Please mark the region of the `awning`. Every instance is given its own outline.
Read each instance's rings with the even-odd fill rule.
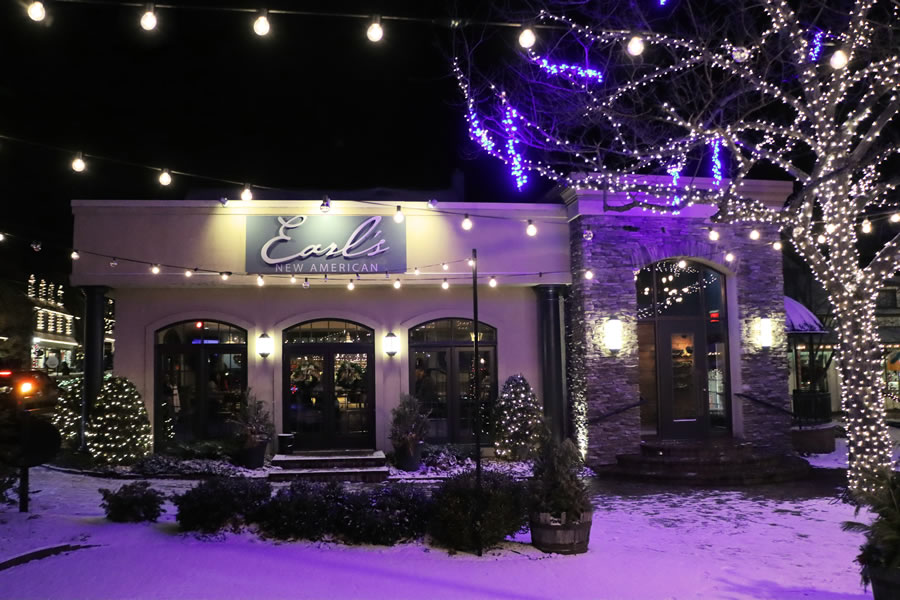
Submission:
[[[785,330],[788,334],[797,333],[804,333],[808,334],[813,333],[821,334],[828,333],[821,322],[809,309],[799,302],[785,295],[784,302],[786,317]]]

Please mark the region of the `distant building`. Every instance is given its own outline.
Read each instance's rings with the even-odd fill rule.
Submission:
[[[78,359],[79,344],[73,335],[75,318],[64,306],[64,288],[62,284],[56,284],[30,275],[26,292],[34,305],[34,330],[31,351],[31,367],[56,372],[61,370],[64,362],[72,369]]]

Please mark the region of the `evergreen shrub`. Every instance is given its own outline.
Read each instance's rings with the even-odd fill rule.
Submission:
[[[341,512],[334,534],[349,543],[360,544],[393,545],[399,542],[418,539],[426,533],[431,514],[431,500],[423,490],[412,485],[399,483],[385,485],[375,489],[349,493],[341,501]]]
[[[122,377],[108,377],[104,381],[92,413],[88,431],[88,450],[97,464],[117,465],[133,463],[150,452],[152,444],[152,434],[146,408],[140,394],[132,382]]]
[[[108,520],[116,522],[135,522],[150,521],[155,522],[164,511],[162,505],[165,499],[164,495],[158,491],[151,488],[149,483],[145,481],[140,481],[126,484],[115,491],[101,488],[99,491],[103,497],[101,504]]]
[[[543,408],[537,399],[530,385],[523,375],[517,374],[509,377],[504,384],[495,407],[494,424],[494,444],[497,457],[508,460],[525,460],[534,457],[544,433]]]
[[[256,512],[254,521],[264,536],[277,539],[296,539],[319,540],[334,530],[336,522],[339,518],[341,501],[344,491],[338,483],[319,483],[300,480],[292,482],[290,486],[281,489]]]
[[[255,520],[261,508],[269,501],[272,491],[271,485],[265,480],[237,477],[233,478],[215,478],[203,481],[193,488],[180,495],[176,495],[173,500],[177,508],[176,520],[182,530],[206,533],[214,533],[230,525],[235,528]]]
[[[445,481],[433,495],[433,514],[429,531],[436,541],[450,548],[458,550],[474,550],[477,546],[476,534],[480,532],[480,540],[483,548],[494,546],[503,541],[508,536],[524,530],[527,524],[527,500],[524,485],[507,475],[486,471],[482,473],[482,494],[480,506],[480,522],[476,522],[477,489],[474,472],[468,471]]]
[[[559,519],[563,513],[567,513],[567,519],[571,520],[581,514],[592,510],[590,499],[586,486],[580,475],[583,464],[579,451],[569,438],[560,443],[549,439],[542,445],[541,451],[534,465],[532,478],[529,483],[530,511],[537,513],[548,513]]]

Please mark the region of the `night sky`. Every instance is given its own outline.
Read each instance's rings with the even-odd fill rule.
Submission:
[[[429,24],[385,22],[385,40],[374,45],[364,37],[368,20],[271,15],[272,32],[262,39],[252,32],[253,14],[215,11],[157,9],[159,26],[148,34],[138,26],[142,8],[46,1],[48,18],[39,24],[28,19],[23,2],[4,0],[0,5],[0,134],[122,160],[291,190],[308,189],[333,190],[384,187],[419,189],[449,188],[455,169],[465,174],[467,201],[532,201],[541,198],[550,186],[534,178],[525,194],[518,194],[502,164],[479,154],[468,140],[458,87],[450,74],[450,29]],[[71,198],[181,199],[223,185],[179,176],[169,188],[160,187],[153,171],[91,159],[85,174],[71,171],[72,154],[0,139],[0,230],[20,237],[3,242],[2,278],[20,277],[31,271],[62,275],[68,272],[68,253],[57,248],[71,245]],[[470,9],[451,2],[334,2],[302,2],[303,10],[448,18],[456,9],[477,18],[478,2]],[[34,253],[25,239],[43,240],[43,251]],[[257,8],[257,4],[224,1],[216,5]],[[279,197],[279,192],[256,191],[256,197]],[[281,3],[280,8],[302,8],[298,3]]]

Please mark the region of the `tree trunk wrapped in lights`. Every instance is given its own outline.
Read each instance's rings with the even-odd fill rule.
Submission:
[[[647,0],[600,3],[558,0],[537,11],[493,16],[531,24],[532,36],[458,28],[453,68],[464,96],[470,137],[482,150],[506,163],[516,188],[524,189],[533,173],[571,188],[614,191],[622,201],[605,202],[605,211],[643,210],[676,213],[694,204],[713,204],[719,209],[714,219],[725,223],[758,222],[778,225],[828,292],[840,333],[839,370],[842,380],[842,404],[848,419],[851,488],[865,488],[873,472],[891,463],[881,378],[882,358],[872,310],[876,291],[897,270],[900,250],[898,199],[900,152],[895,125],[900,103],[900,5],[890,0],[788,3],[783,0],[737,0],[724,4],[710,0]],[[791,178],[795,190],[780,210],[755,199],[743,183],[749,178]],[[871,261],[861,254],[858,243],[887,233]],[[781,240],[760,240],[760,252],[768,245],[780,251]],[[732,251],[722,246],[722,258]]]

